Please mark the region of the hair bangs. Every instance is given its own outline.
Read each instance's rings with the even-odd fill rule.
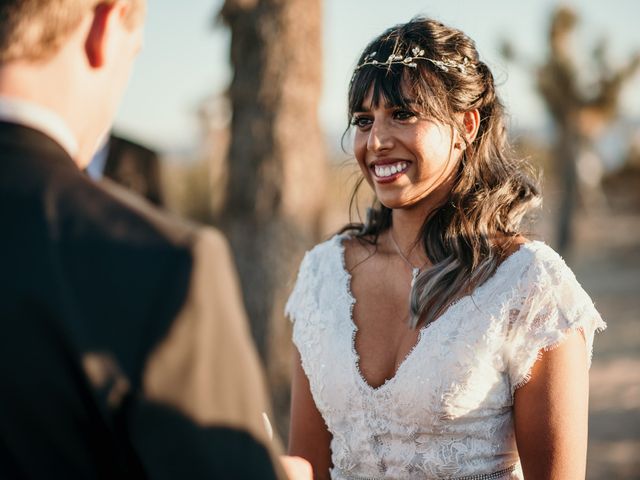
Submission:
[[[436,119],[444,123],[450,123],[451,116],[446,102],[442,99],[447,97],[442,94],[444,87],[438,77],[430,71],[428,66],[423,64],[413,68],[403,65],[395,64],[382,67],[368,65],[356,71],[350,84],[349,93],[349,118],[356,112],[365,111],[371,108],[377,108],[381,105],[387,108],[399,108],[412,111],[423,117]],[[371,105],[364,104],[371,93]]]

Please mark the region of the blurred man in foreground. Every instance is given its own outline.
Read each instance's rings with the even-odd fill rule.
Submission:
[[[225,241],[217,232],[178,223],[126,191],[98,186],[81,173],[111,122],[141,40],[144,0],[0,0],[0,266],[0,385],[0,478],[236,478],[257,479],[284,478],[262,419],[269,406],[259,365],[248,333],[235,273]]]

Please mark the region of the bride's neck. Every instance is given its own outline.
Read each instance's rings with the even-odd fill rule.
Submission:
[[[392,223],[389,234],[393,236],[393,240],[407,257],[411,258],[415,264],[424,264],[427,259],[426,253],[422,247],[422,242],[420,238],[420,234],[426,217],[423,212],[412,210],[397,209],[392,211]]]

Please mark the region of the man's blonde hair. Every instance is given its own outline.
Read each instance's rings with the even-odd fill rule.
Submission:
[[[18,60],[31,61],[38,61],[45,60],[56,53],[71,32],[77,28],[86,12],[96,8],[99,4],[113,4],[118,0],[0,0],[0,64]],[[130,3],[131,7],[126,19],[127,25],[133,28],[141,22],[145,7],[145,0],[122,0]]]

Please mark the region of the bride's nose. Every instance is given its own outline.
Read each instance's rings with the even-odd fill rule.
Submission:
[[[387,127],[381,122],[374,121],[371,127],[367,141],[367,149],[371,152],[376,153],[391,149],[393,146],[393,138]]]

